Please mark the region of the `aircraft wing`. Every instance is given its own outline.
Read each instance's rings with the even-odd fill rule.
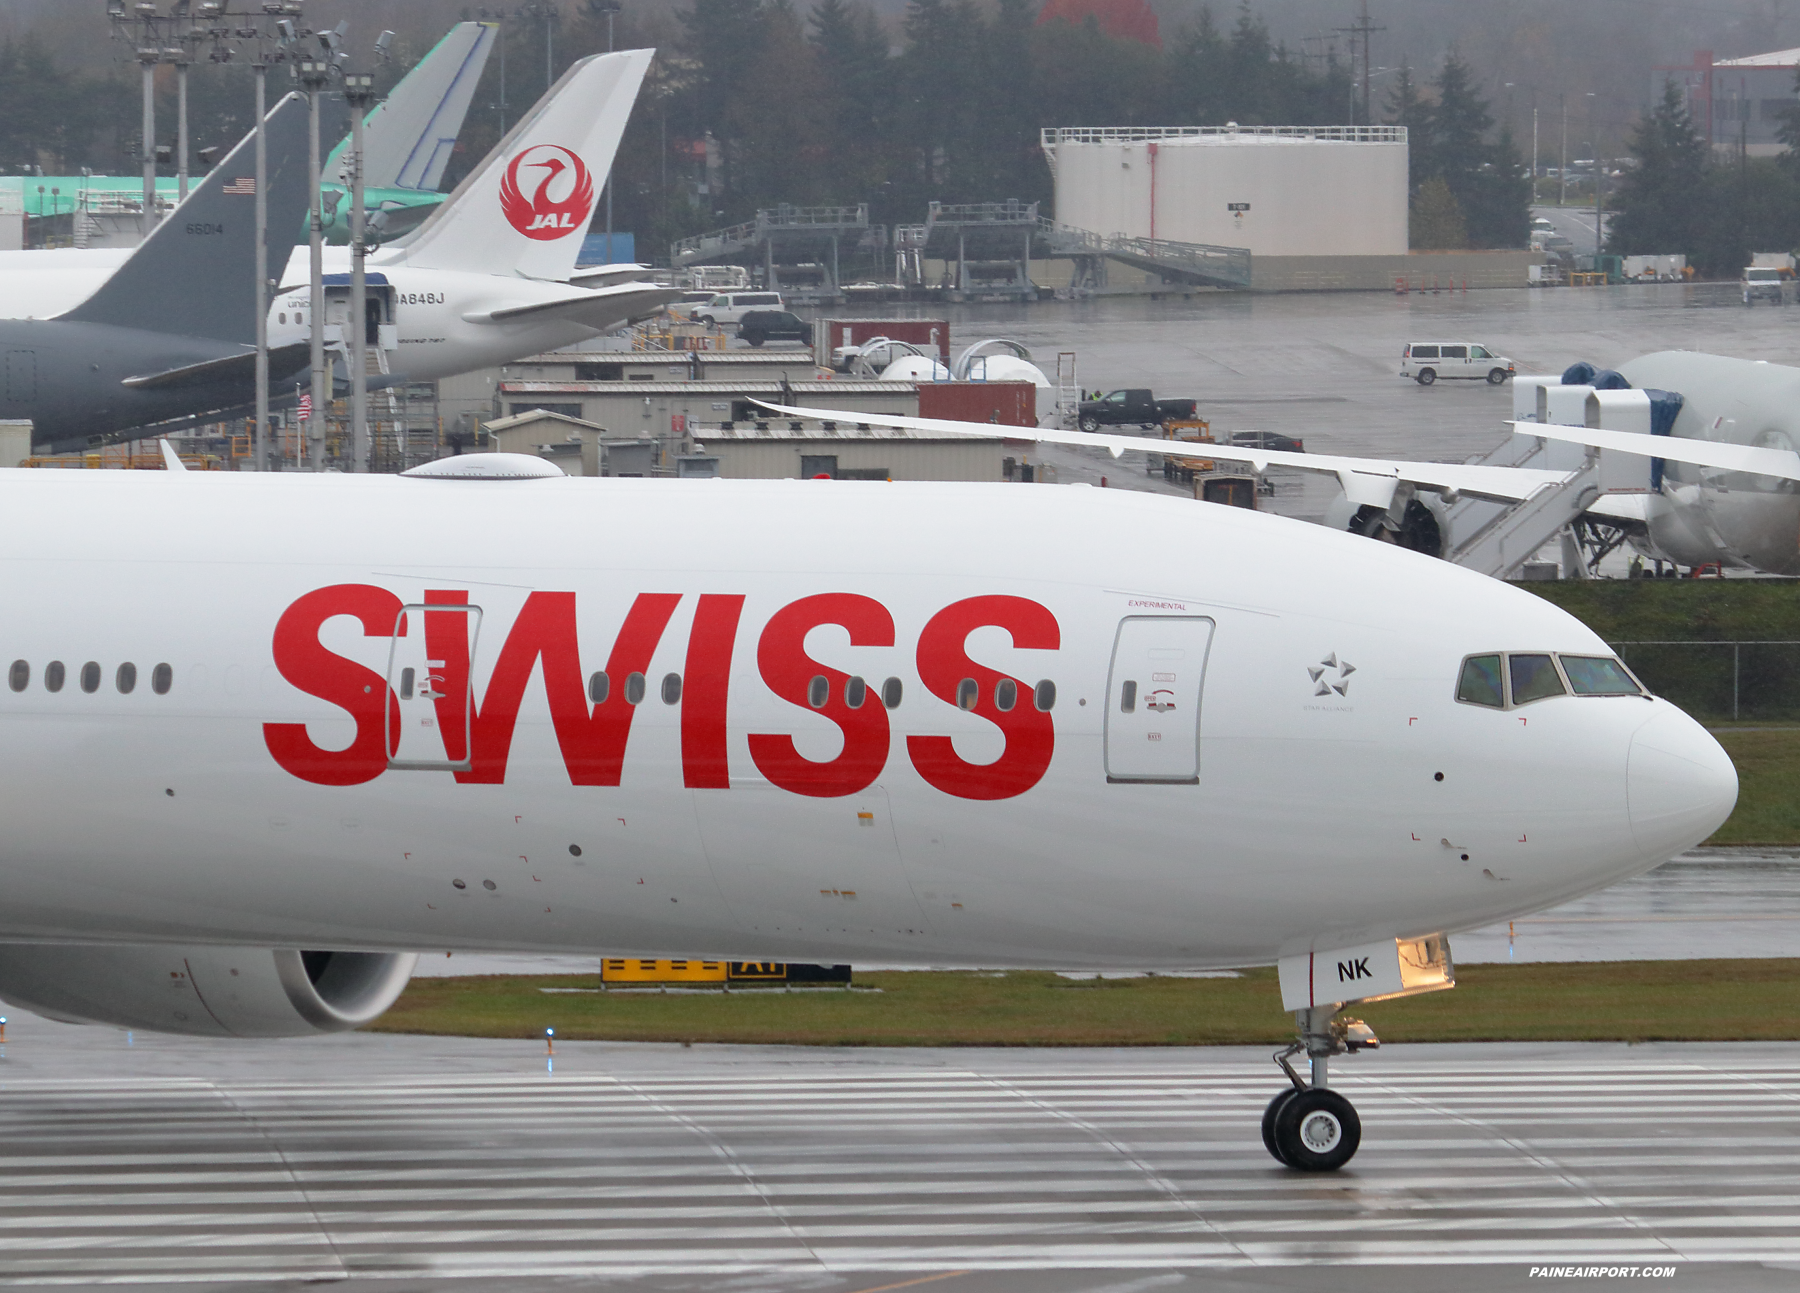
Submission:
[[[1551,424],[1513,423],[1517,431],[1525,434],[1672,461],[1800,481],[1800,455],[1792,451],[1701,440]]]
[[[256,351],[252,349],[153,373],[133,376],[122,380],[121,385],[133,390],[155,390],[208,385],[224,381],[240,380],[246,382],[253,381]],[[271,348],[269,353],[271,380],[280,381],[310,364],[310,345],[306,342]]]
[[[623,285],[615,288],[582,289],[559,299],[464,313],[463,318],[472,323],[507,323],[525,321],[565,320],[598,330],[607,330],[656,313],[665,305],[682,295],[679,290],[650,286]]]
[[[613,264],[578,269],[571,273],[567,281],[572,284],[590,288],[599,288],[630,282],[643,282],[648,280],[651,273],[651,267],[637,264]]]
[[[1506,502],[1521,501],[1545,486],[1566,480],[1566,472],[1511,467],[1390,460],[1257,449],[1120,435],[1080,433],[1060,430],[813,408],[798,408],[755,401],[782,416],[809,418],[831,417],[848,423],[886,426],[937,433],[1105,448],[1116,458],[1125,452],[1176,453],[1183,456],[1246,463],[1258,472],[1276,466],[1336,476],[1352,504],[1388,507],[1400,482],[1421,488]]]

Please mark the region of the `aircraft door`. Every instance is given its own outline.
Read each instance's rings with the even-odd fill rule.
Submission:
[[[1199,769],[1199,723],[1202,688],[1214,621],[1200,617],[1129,617],[1120,621],[1109,676],[1105,732],[1106,770],[1109,783],[1197,784]]]
[[[391,642],[387,678],[392,697],[386,715],[389,770],[466,771],[471,769],[473,700],[470,678],[482,616],[481,608],[472,604],[406,604],[398,618]]]

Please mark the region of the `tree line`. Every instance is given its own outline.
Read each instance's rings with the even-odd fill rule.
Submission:
[[[918,222],[930,202],[1043,201],[1048,212],[1053,183],[1038,143],[1044,126],[1356,125],[1352,69],[1331,55],[1308,57],[1276,41],[1247,1],[1222,22],[1207,7],[1158,45],[1108,35],[1095,20],[1037,22],[1042,0],[910,0],[894,28],[857,0],[687,0],[682,7],[634,2],[614,18],[617,49],[654,45],[659,51],[614,165],[614,228],[638,234],[640,255],[656,256],[675,238],[751,218],[761,207],[869,204],[874,223]],[[1410,129],[1412,197],[1416,246],[1523,246],[1528,190],[1514,145],[1495,126],[1469,67],[1452,53],[1428,82],[1406,69],[1388,100],[1387,120]],[[29,41],[0,47],[0,166],[41,164],[128,172],[136,165],[136,85],[129,65],[107,78],[61,72]],[[445,182],[452,187],[571,61],[608,48],[604,0],[571,0],[503,23],[504,55],[490,58]],[[194,146],[234,142],[250,123],[248,68],[231,64],[197,69],[189,84]],[[379,74],[390,85],[442,32],[403,32],[405,55]],[[162,135],[173,136],[173,85],[164,85],[158,109]],[[270,77],[271,100],[288,87],[279,68]]]
[[[1790,251],[1800,246],[1800,97],[1787,111],[1778,135],[1785,151],[1773,158],[1715,151],[1698,130],[1679,88],[1668,82],[1658,103],[1640,119],[1629,140],[1635,163],[1606,200],[1612,212],[1606,248],[1617,254],[1684,254],[1698,273],[1710,276],[1736,276],[1755,251]]]

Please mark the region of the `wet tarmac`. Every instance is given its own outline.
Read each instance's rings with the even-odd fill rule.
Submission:
[[[1092,389],[1146,386],[1167,397],[1196,397],[1215,434],[1256,428],[1302,439],[1310,451],[1457,462],[1486,451],[1506,437],[1512,387],[1447,381],[1426,388],[1396,375],[1404,345],[1415,340],[1476,342],[1515,360],[1521,373],[1559,372],[1580,358],[1608,367],[1656,350],[1685,348],[1781,363],[1800,363],[1800,307],[1744,307],[1734,283],[1388,293],[1276,294],[1199,293],[1187,298],[1117,297],[1026,305],[970,304],[948,308],[956,349],[986,336],[1023,342],[1047,373],[1054,374],[1058,352],[1075,352],[1081,386]],[[1190,492],[1144,476],[1143,459],[1113,459],[1102,451],[1041,449],[1040,460],[1056,464],[1060,482],[1082,481],[1176,493]],[[1276,472],[1275,511],[1316,520],[1336,489],[1329,479]]]

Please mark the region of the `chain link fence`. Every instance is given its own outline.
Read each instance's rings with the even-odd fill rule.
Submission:
[[[1674,702],[1701,721],[1800,721],[1800,641],[1782,640],[1695,641],[1691,640],[1636,640],[1609,643],[1649,690]]]

